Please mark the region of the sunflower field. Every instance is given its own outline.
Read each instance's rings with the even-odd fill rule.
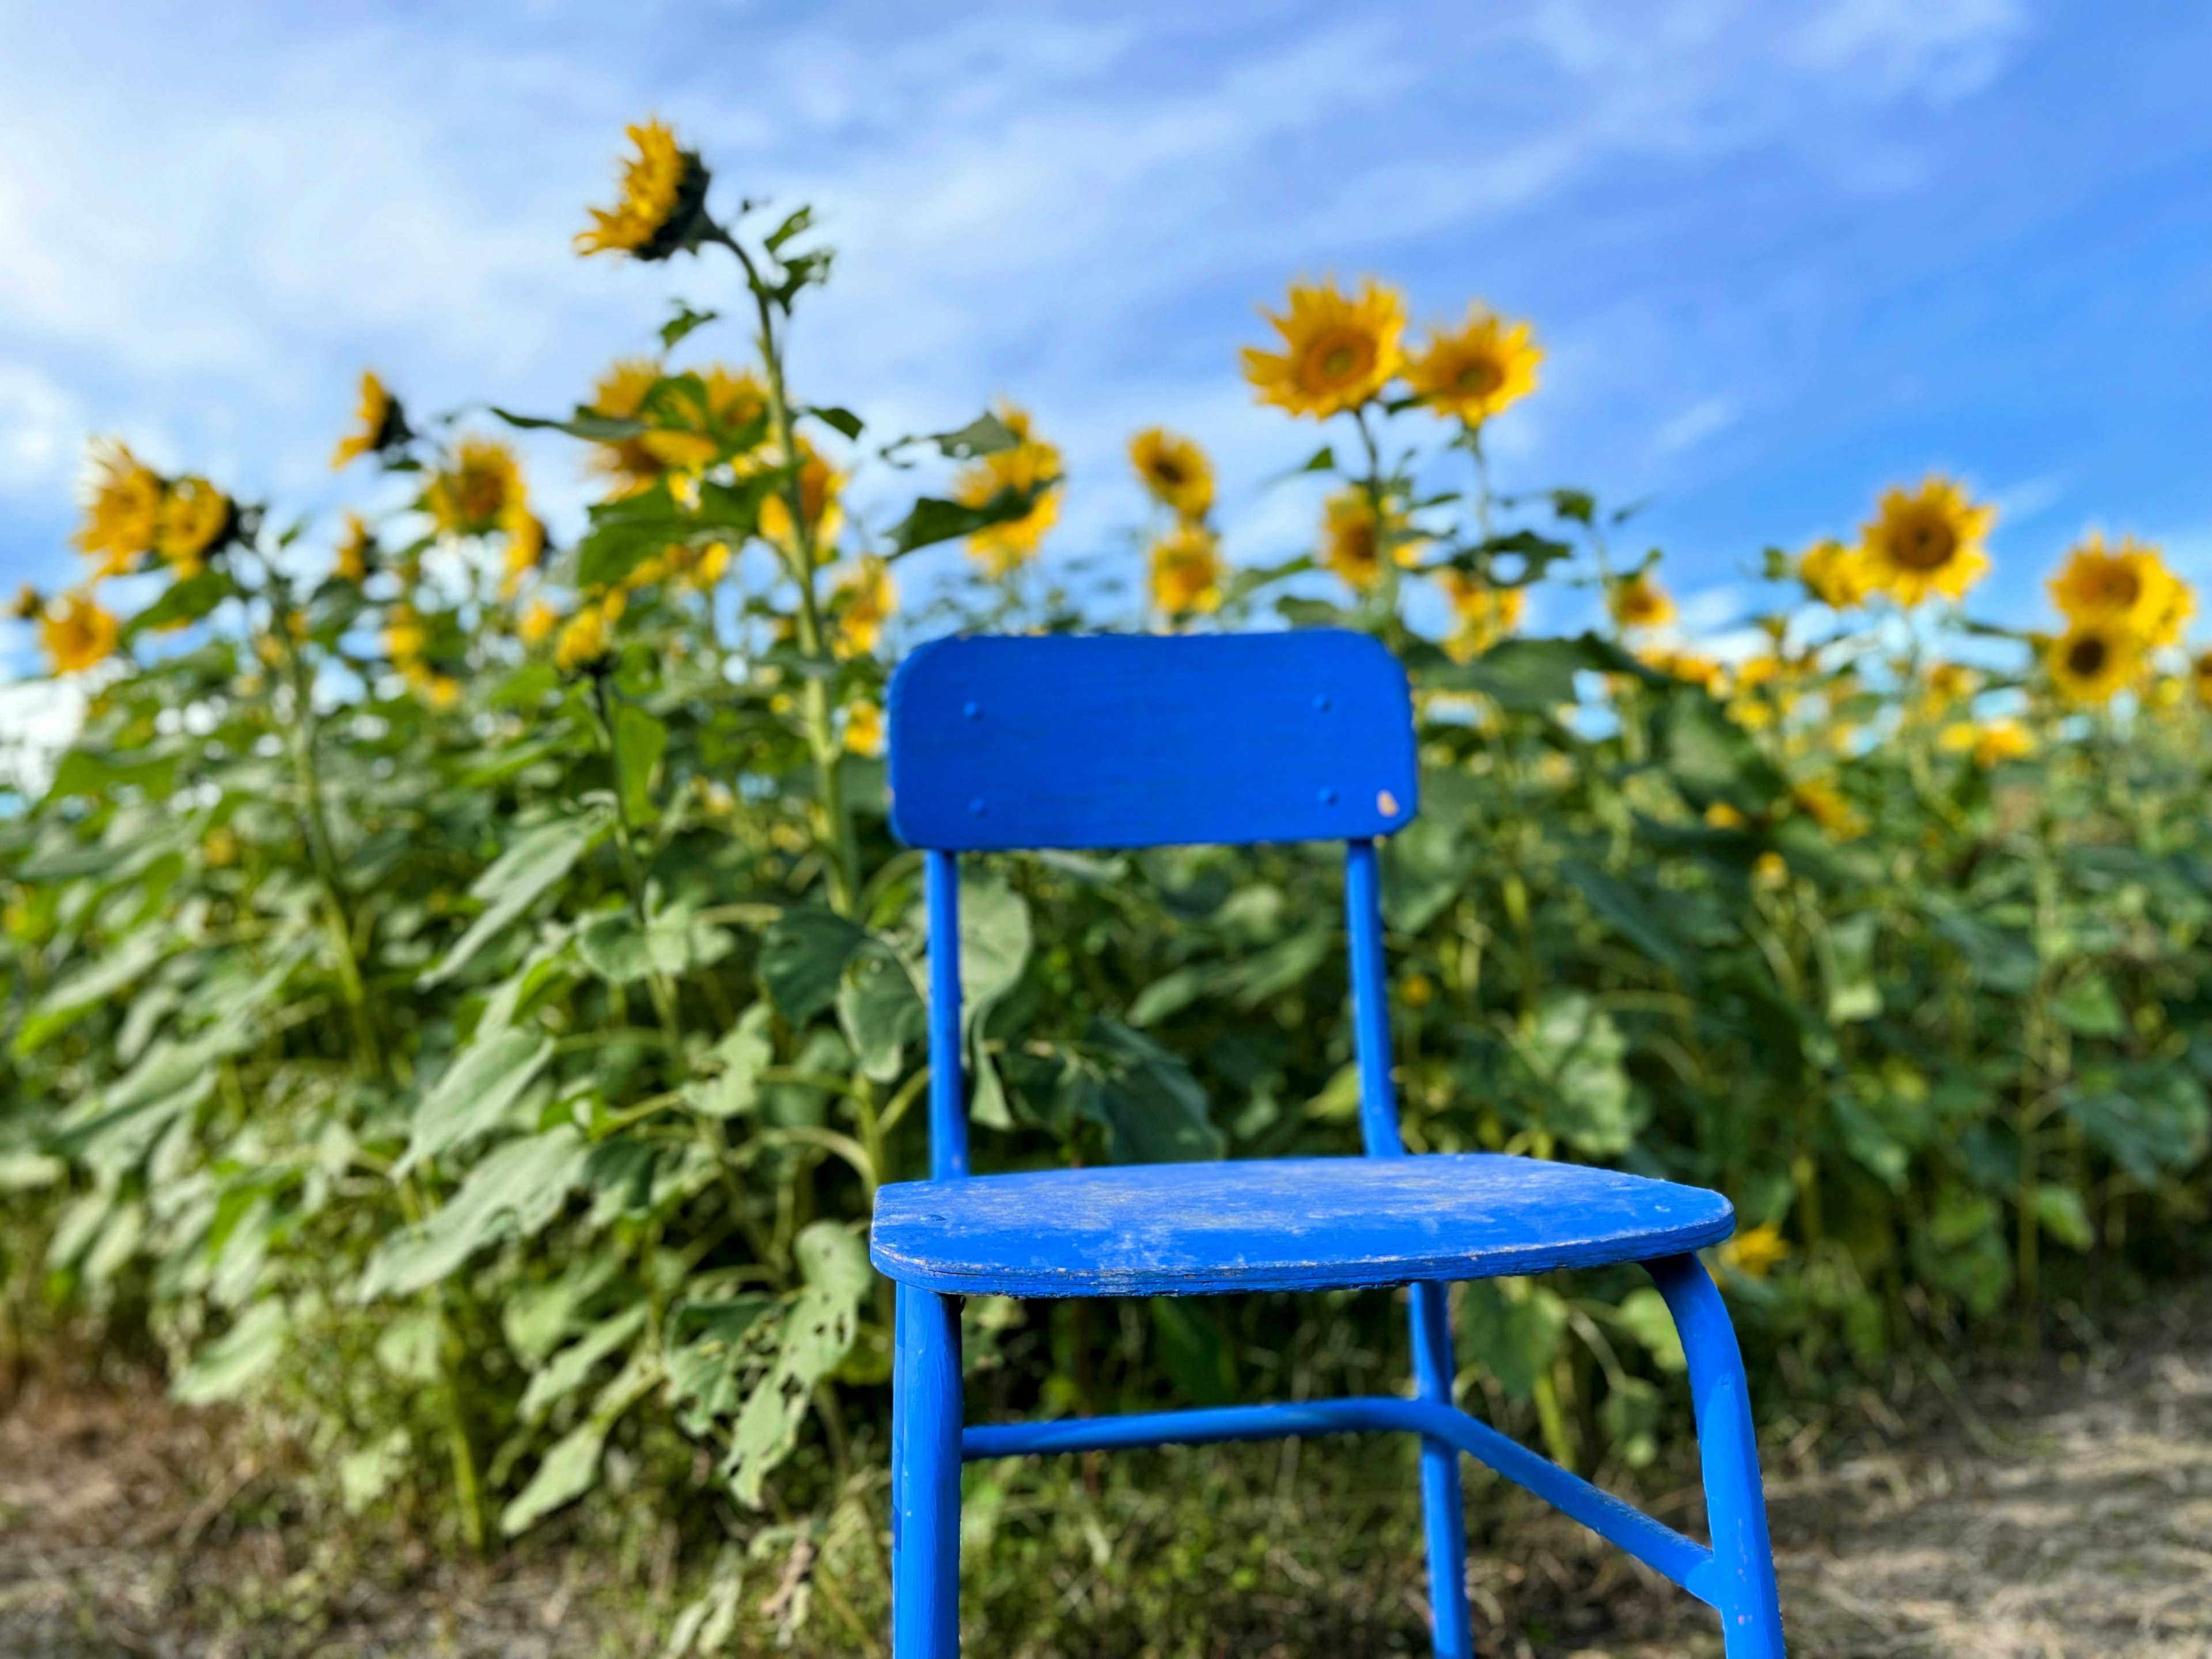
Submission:
[[[707,1652],[735,1638],[748,1563],[807,1545],[773,1617],[880,1604],[890,1298],[864,1248],[874,1188],[926,1168],[920,861],[885,830],[881,691],[900,650],[951,629],[1355,628],[1386,641],[1412,674],[1421,725],[1421,816],[1385,854],[1399,1078],[1409,1145],[1594,1161],[1724,1190],[1741,1226],[1714,1261],[1773,1413],[1965,1351],[2074,1341],[2097,1292],[2203,1261],[2212,1065],[2212,662],[2185,654],[2192,595],[2150,546],[2093,534],[2052,574],[2047,634],[1974,618],[1993,511],[1948,477],[1891,489],[1836,540],[1765,556],[1771,607],[1717,649],[1683,633],[1656,553],[1626,552],[1633,521],[1582,489],[1494,487],[1485,435],[1540,386],[1533,331],[1480,307],[1417,334],[1389,285],[1295,284],[1242,372],[1285,420],[1285,465],[1328,489],[1310,548],[1263,566],[1224,562],[1206,451],[1164,428],[1129,444],[1152,514],[1127,564],[1044,557],[1064,482],[1061,453],[1020,408],[946,411],[941,431],[890,435],[787,381],[786,342],[831,263],[806,214],[710,216],[708,167],[655,122],[578,250],[651,262],[695,258],[731,316],[684,306],[569,411],[424,421],[373,374],[333,462],[381,506],[321,526],[95,445],[74,589],[15,606],[88,712],[51,774],[0,812],[0,1355],[17,1364],[64,1328],[160,1360],[182,1401],[236,1401],[308,1444],[329,1503],[397,1513],[477,1552],[620,1492],[684,1515],[714,1566],[669,1650]],[[1358,1143],[1334,849],[1285,847],[973,859],[961,903],[978,1167],[1353,1152]],[[1403,1320],[1382,1294],[967,1307],[970,1413],[1083,1412],[1395,1387]],[[1690,1421],[1672,1324],[1638,1273],[1608,1269],[1455,1290],[1464,1401],[1568,1465],[1628,1480]],[[603,488],[567,542],[535,514],[511,429],[565,433]],[[1528,595],[1548,587],[1599,620],[1569,637],[1525,634]]]

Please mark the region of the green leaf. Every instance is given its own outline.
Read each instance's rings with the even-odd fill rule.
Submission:
[[[2043,1230],[2068,1247],[2077,1251],[2087,1251],[2094,1243],[2094,1236],[2081,1195],[2071,1188],[2045,1182],[2034,1188],[2033,1205],[2035,1214]]]
[[[736,1024],[711,1050],[709,1059],[721,1067],[716,1075],[689,1083],[684,1091],[688,1105],[706,1116],[727,1120],[753,1109],[759,1099],[758,1073],[773,1063],[774,1053],[769,1031],[774,1012],[764,1002],[749,1008]]]
[[[596,1325],[552,1357],[551,1360],[533,1374],[518,1409],[525,1422],[538,1422],[550,1407],[580,1389],[598,1364],[623,1348],[643,1328],[649,1310],[643,1302]]]
[[[1654,744],[1658,760],[1686,800],[1700,812],[1715,803],[1724,804],[1750,817],[1762,814],[1778,804],[1788,791],[1784,780],[1761,752],[1750,734],[1734,723],[1709,694],[1698,688],[1678,684],[1665,696],[1654,719]]]
[[[1485,693],[1510,710],[1546,715],[1577,701],[1575,675],[1588,666],[1585,652],[1578,640],[1513,638],[1503,641],[1455,672],[1442,670],[1424,676],[1425,684],[1458,684]]]
[[[886,950],[863,950],[853,957],[836,994],[836,1006],[839,1021],[859,1058],[862,1074],[880,1084],[896,1081],[902,1068],[904,1045],[926,1040],[927,1008],[902,960]]]
[[[1609,1376],[1599,1412],[1600,1425],[1612,1448],[1630,1468],[1644,1468],[1657,1458],[1661,1400],[1657,1389],[1645,1379],[1624,1374]]]
[[[1067,1077],[1071,1109],[1106,1128],[1111,1156],[1126,1164],[1219,1159],[1225,1152],[1225,1138],[1210,1120],[1206,1094],[1182,1059],[1121,1022],[1099,1016],[1086,1031],[1079,1064]]]
[[[732,940],[725,931],[698,921],[688,906],[672,906],[656,914],[647,926],[640,929],[631,911],[623,908],[593,913],[579,925],[575,935],[577,955],[592,972],[611,983],[628,984],[655,973],[678,976],[718,960],[732,948]]]
[[[844,408],[834,406],[813,406],[805,411],[834,428],[849,441],[857,441],[864,429],[865,423],[860,417]]]
[[[437,1313],[425,1311],[401,1316],[386,1327],[375,1343],[374,1352],[378,1364],[392,1377],[402,1382],[419,1384],[434,1382],[439,1375],[444,1337],[443,1322]]]
[[[366,1303],[385,1296],[411,1294],[453,1275],[480,1249],[507,1237],[529,1237],[557,1215],[582,1172],[587,1152],[574,1127],[563,1123],[545,1134],[513,1141],[498,1148],[477,1166],[454,1195],[422,1225],[391,1237],[372,1256],[358,1284],[357,1300]]]
[[[1874,973],[1874,949],[1881,919],[1878,911],[1863,911],[1814,930],[1814,941],[1826,988],[1826,1018],[1832,1024],[1843,1024],[1871,1019],[1882,1012],[1883,999]]]
[[[733,1426],[731,1451],[723,1468],[739,1502],[756,1509],[763,1504],[764,1478],[790,1454],[817,1384],[845,1358],[857,1329],[857,1308],[872,1279],[864,1253],[848,1231],[833,1222],[817,1221],[802,1231],[793,1250],[808,1282],[783,1322],[776,1364],[747,1398]]]
[[[763,246],[769,253],[775,255],[793,239],[805,232],[812,224],[812,211],[811,206],[801,206],[786,217],[776,228],[764,238]]]
[[[412,1117],[410,1144],[392,1172],[395,1179],[416,1165],[500,1127],[512,1109],[550,1060],[555,1049],[552,1040],[524,1030],[507,1028],[459,1053],[417,1105]]]
[[[558,1440],[546,1454],[527,1486],[501,1512],[500,1525],[504,1535],[514,1538],[545,1515],[583,1495],[596,1481],[600,1455],[610,1426],[593,1417]]]
[[[1459,1347],[1463,1363],[1480,1363],[1513,1399],[1525,1403],[1533,1397],[1536,1382],[1548,1372],[1569,1322],[1569,1310],[1561,1297],[1541,1287],[1515,1284],[1523,1293],[1515,1298],[1500,1281],[1480,1281],[1467,1287]]]
[[[665,1357],[672,1403],[682,1408],[679,1421],[685,1432],[703,1437],[715,1419],[734,1413],[741,1398],[738,1375],[744,1352],[763,1319],[775,1307],[775,1298],[763,1294],[749,1294],[723,1300],[688,1304],[680,1310],[672,1328],[681,1346],[672,1346]]]
[[[1570,858],[1562,861],[1561,869],[1596,915],[1649,958],[1678,973],[1684,970],[1686,962],[1680,946],[1657,910],[1636,887],[1583,860]]]
[[[613,442],[642,434],[652,428],[646,422],[630,417],[609,416],[585,405],[577,405],[572,416],[566,418],[531,416],[511,411],[493,404],[489,411],[502,422],[520,430],[550,429],[590,441]]]
[[[1386,921],[1394,931],[1407,934],[1421,933],[1462,891],[1474,866],[1475,851],[1454,814],[1441,812],[1419,817],[1384,843],[1382,902]]]
[[[337,1466],[341,1504],[349,1516],[359,1516],[375,1503],[406,1468],[412,1442],[405,1428],[396,1426],[374,1443],[341,1456]]]
[[[653,797],[653,776],[670,740],[666,726],[642,708],[625,702],[616,708],[612,723],[614,756],[620,793],[629,819],[632,824],[649,823],[655,816]]]
[[[1544,1125],[1586,1155],[1609,1155],[1627,1152],[1633,1140],[1627,1078],[1622,1066],[1626,1043],[1611,1018],[1584,992],[1550,994],[1539,1006],[1528,1030],[1513,1033],[1515,1052],[1547,1090],[1549,1098],[1540,1115]]]
[[[2124,1011],[2109,978],[2101,973],[2092,971],[2076,974],[2051,999],[2051,1015],[2077,1035],[2094,1038],[2117,1038],[2127,1030]]]
[[[965,1023],[971,1024],[1019,981],[1032,949],[1033,933],[1026,901],[1000,877],[963,871],[960,885],[961,984]]]
[[[1018,436],[995,415],[987,411],[962,428],[930,435],[945,456],[957,460],[969,460],[1018,447]]]
[[[146,630],[165,630],[201,620],[235,591],[230,577],[220,568],[210,567],[173,582],[155,601],[130,619],[123,631],[125,640],[134,639]]]
[[[800,1025],[834,1001],[845,965],[868,939],[865,931],[849,920],[819,907],[795,907],[784,912],[764,933],[757,970],[771,997],[793,1025]]]
[[[662,325],[659,332],[665,349],[671,349],[698,328],[718,319],[720,313],[713,310],[696,310],[682,299],[672,301],[673,311],[669,320]]]
[[[992,526],[1023,518],[1031,511],[1038,495],[1047,485],[1036,491],[1006,489],[979,507],[928,497],[918,498],[906,518],[890,531],[891,557],[899,557],[927,546],[970,535]]]
[[[55,984],[28,1012],[14,1042],[15,1053],[25,1058],[90,1010],[106,1003],[140,979],[166,956],[172,942],[167,930],[156,927],[140,930],[125,935],[114,948]]]
[[[1646,1285],[1630,1291],[1614,1310],[1614,1322],[1645,1348],[1660,1370],[1678,1374],[1686,1370],[1686,1358],[1677,1326],[1662,1294],[1656,1289]]]
[[[543,822],[520,832],[505,851],[476,878],[469,892],[485,907],[437,967],[424,975],[418,983],[427,989],[452,979],[489,943],[562,880],[606,834],[613,819],[605,809],[593,806],[574,817]]]
[[[275,1364],[283,1353],[291,1325],[284,1303],[273,1297],[252,1306],[224,1334],[204,1346],[171,1386],[172,1397],[185,1406],[201,1407],[238,1398]]]
[[[2212,1113],[2201,1083],[2177,1066],[2144,1066],[2117,1071],[2101,1068],[2083,1077],[2080,1087],[2066,1089],[2060,1098],[2066,1115],[2087,1137],[2140,1183],[2154,1186],[2163,1176],[2191,1168],[2203,1157],[2212,1136]]]

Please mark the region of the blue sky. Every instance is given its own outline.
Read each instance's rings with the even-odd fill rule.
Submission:
[[[1763,546],[1850,530],[1883,483],[1954,469],[2003,507],[1984,609],[2025,622],[2042,614],[2041,577],[2087,526],[2158,538],[2200,587],[2212,585],[2212,12],[2193,0],[2070,7],[2020,0],[1759,0],[1459,4],[600,6],[214,3],[9,8],[0,38],[0,581],[62,585],[83,434],[118,431],[155,460],[330,520],[369,487],[325,465],[367,363],[423,410],[487,398],[511,407],[565,408],[611,356],[646,346],[672,292],[711,305],[729,293],[720,266],[648,269],[571,256],[583,204],[607,198],[623,124],[657,111],[710,157],[720,192],[814,202],[842,263],[797,348],[805,388],[867,413],[878,432],[957,424],[994,393],[1026,402],[1072,465],[1060,554],[1114,551],[1140,512],[1121,452],[1132,429],[1158,421],[1197,434],[1218,457],[1231,555],[1282,556],[1308,537],[1312,497],[1260,482],[1311,451],[1313,434],[1251,404],[1235,354],[1262,336],[1255,308],[1297,273],[1381,274],[1406,286],[1419,317],[1456,315],[1472,295],[1533,320],[1549,352],[1541,395],[1498,422],[1493,444],[1504,486],[1574,483],[1652,504],[1638,526],[1711,623],[1725,620]],[[583,499],[571,450],[534,450],[533,482],[561,513]]]

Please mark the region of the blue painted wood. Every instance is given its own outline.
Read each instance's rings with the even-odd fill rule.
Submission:
[[[896,1280],[949,1294],[998,1293],[1024,1297],[1184,1294],[1389,1285],[1422,1280],[1458,1280],[1651,1258],[1719,1243],[1732,1231],[1733,1209],[1719,1194],[1598,1169],[1491,1153],[1109,1167],[975,1176],[959,1182],[890,1183],[878,1190],[870,1254],[879,1270]]]
[[[894,1398],[892,1659],[956,1659],[958,1651],[959,1464],[963,1407],[958,1305],[950,1299],[902,1285],[896,1304]]]
[[[1449,1444],[1553,1504],[1709,1604],[1713,1601],[1712,1552],[1457,1409],[1439,1402],[1387,1397],[1353,1398],[969,1427],[963,1437],[963,1456],[969,1461],[1031,1454],[1051,1454],[1362,1431],[1410,1431]]]
[[[933,641],[908,656],[894,675],[887,697],[891,829],[908,845],[952,850],[1109,847],[1370,838],[1401,829],[1416,811],[1417,771],[1409,694],[1403,670],[1378,641],[1339,629],[1198,636],[973,636]]]
[[[933,850],[925,855],[925,900],[929,950],[929,1000],[927,1034],[930,1059],[929,1121],[932,1178],[939,1180],[965,1176],[969,1170],[962,1042],[962,994],[960,980],[957,854]]]
[[[1713,1549],[1713,1593],[1707,1597],[1721,1612],[1726,1659],[1783,1659],[1784,1643],[1748,1389],[1737,1343],[1723,1301],[1700,1261],[1685,1254],[1644,1264],[1669,1307],[1683,1341],[1693,1404]]]
[[[1352,842],[1347,845],[1345,887],[1350,981],[1352,998],[1355,1050],[1360,1088],[1359,1104],[1364,1149],[1370,1156],[1404,1153],[1393,1087],[1380,895],[1379,851],[1374,840]]]
[[[1455,1446],[1448,1440],[1425,1435],[1422,1441],[1421,1476],[1425,1550],[1428,1567],[1433,1651],[1437,1659],[1474,1659],[1474,1638],[1465,1581],[1464,1505]],[[1450,1328],[1447,1285],[1426,1281],[1410,1286],[1409,1304],[1416,1398],[1449,1408],[1456,1366]]]

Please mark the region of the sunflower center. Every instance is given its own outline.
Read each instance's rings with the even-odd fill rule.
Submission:
[[[2140,597],[2140,585],[2132,571],[2121,569],[2105,573],[2099,581],[2100,599],[2104,605],[2122,608],[2132,606]]]
[[[1504,371],[1496,362],[1486,357],[1469,359],[1458,367],[1453,376],[1451,384],[1455,392],[1474,396],[1485,396],[1497,390],[1504,381]]]
[[[1894,558],[1910,569],[1923,571],[1939,569],[1950,562],[1957,549],[1957,537],[1951,526],[1937,518],[1915,517],[1899,527],[1893,541]]]
[[[2088,635],[2074,641],[2068,648],[2066,655],[2067,666],[2071,673],[2084,679],[2095,678],[2106,666],[2110,653],[2106,641],[2094,635]]]
[[[1180,464],[1174,459],[1164,457],[1156,460],[1153,468],[1155,479],[1164,487],[1171,489],[1180,486],[1187,481],[1185,471]]]
[[[1330,390],[1355,383],[1370,373],[1376,358],[1376,342],[1362,331],[1340,328],[1318,336],[1308,349],[1304,359],[1304,379],[1309,390]]]
[[[495,473],[486,471],[465,470],[459,481],[458,494],[463,515],[471,522],[489,520],[496,517],[504,504],[505,492],[504,481]]]

